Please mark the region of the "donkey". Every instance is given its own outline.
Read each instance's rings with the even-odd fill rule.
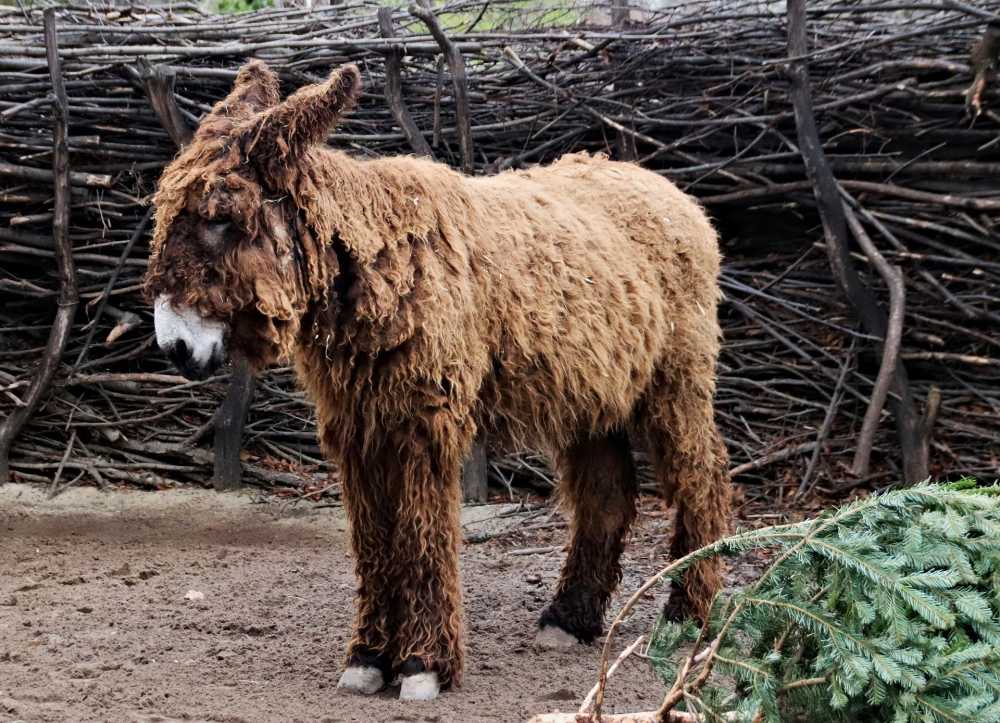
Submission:
[[[726,451],[714,422],[715,369],[721,336],[717,320],[719,254],[716,234],[700,207],[665,179],[634,165],[586,155],[568,155],[553,165],[484,178],[466,177],[430,160],[406,156],[360,161],[324,145],[327,134],[360,97],[360,71],[351,64],[281,100],[278,78],[256,60],[241,68],[231,93],[204,118],[192,141],[164,171],[155,197],[156,223],[145,290],[154,307],[157,343],[187,377],[204,378],[235,352],[259,369],[288,358],[316,408],[320,444],[339,470],[358,580],[355,622],[340,687],[370,695],[400,675],[402,699],[430,699],[462,678],[463,617],[458,568],[460,477],[464,458],[479,430],[502,445],[544,448],[553,459],[573,526],[567,557],[553,600],[540,616],[537,640],[543,647],[588,643],[601,634],[606,606],[621,576],[619,560],[638,496],[632,450],[646,450],[668,503],[678,508],[671,553],[678,556],[714,540],[726,531],[731,508]],[[721,579],[716,562],[702,561],[671,592],[670,613],[705,615]]]

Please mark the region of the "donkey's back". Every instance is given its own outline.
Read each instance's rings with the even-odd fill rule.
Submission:
[[[638,166],[585,155],[571,155],[550,166],[466,181],[477,211],[495,219],[480,234],[468,240],[471,255],[482,260],[478,268],[484,305],[494,322],[487,325],[492,358],[488,383],[484,387],[484,418],[535,443],[561,445],[582,432],[628,426],[657,376],[690,364],[689,354],[714,359],[718,346],[717,305],[719,256],[716,234],[700,206],[665,179]]]

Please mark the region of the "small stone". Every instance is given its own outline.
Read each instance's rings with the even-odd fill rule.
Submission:
[[[77,679],[87,679],[99,677],[101,671],[97,666],[91,663],[81,663],[74,666],[71,672],[71,677]]]

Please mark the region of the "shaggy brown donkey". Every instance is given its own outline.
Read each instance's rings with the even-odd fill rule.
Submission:
[[[432,698],[442,686],[460,682],[463,658],[463,619],[458,569],[460,472],[477,429],[515,446],[529,443],[551,452],[573,524],[568,556],[554,599],[540,618],[539,643],[550,645],[592,640],[600,634],[606,605],[620,577],[619,559],[637,495],[632,449],[647,449],[666,497],[678,510],[672,551],[676,556],[720,537],[730,519],[726,453],[712,417],[716,359],[719,347],[717,237],[701,209],[667,180],[632,165],[584,155],[570,155],[552,166],[469,179],[435,162],[409,157],[359,161],[323,145],[328,133],[359,96],[359,70],[350,65],[280,101],[277,78],[258,61],[241,69],[232,92],[205,118],[192,142],[164,172],[156,198],[156,227],[146,289],[155,302],[158,343],[187,375],[202,376],[217,368],[228,350],[246,356],[257,368],[290,357],[316,406],[321,443],[340,469],[359,581],[356,621],[341,686],[371,694],[400,673],[403,698]],[[714,562],[694,567],[671,598],[672,611],[704,614],[721,580]]]

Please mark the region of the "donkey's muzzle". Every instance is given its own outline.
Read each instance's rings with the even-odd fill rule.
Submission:
[[[223,364],[223,354],[220,345],[213,349],[207,359],[203,361],[196,359],[185,341],[179,338],[172,346],[164,350],[168,357],[185,378],[192,380],[203,380],[212,375]]]
[[[194,380],[206,379],[224,363],[227,325],[216,319],[201,317],[192,309],[172,304],[168,296],[162,295],[155,301],[154,320],[157,344],[185,377]]]

